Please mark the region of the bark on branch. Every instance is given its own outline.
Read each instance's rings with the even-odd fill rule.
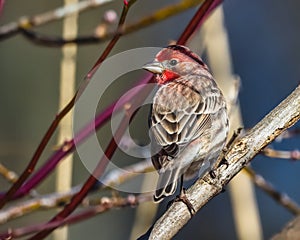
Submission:
[[[300,117],[300,86],[298,86],[292,93],[254,127],[244,136],[236,140],[230,147],[225,156],[229,164],[227,168],[223,165],[216,170],[216,179],[211,179],[208,174],[201,179],[197,180],[193,186],[187,190],[187,197],[193,205],[196,211],[199,211],[208,201],[221,192],[225,185],[247,164],[266,146],[285,130],[290,127],[298,121]],[[149,239],[171,239],[191,218],[190,213],[184,203],[180,202],[175,202],[154,225],[150,235]]]

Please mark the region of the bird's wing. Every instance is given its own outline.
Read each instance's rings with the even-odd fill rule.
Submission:
[[[218,111],[218,104],[216,104],[220,97],[220,93],[214,82],[209,79],[209,83],[205,82],[203,86],[195,84],[190,80],[193,80],[198,83],[200,76],[191,75],[190,78],[180,79],[162,86],[155,95],[150,117],[150,125],[151,133],[155,139],[152,143],[153,152],[156,153],[152,158],[152,162],[157,170],[162,168],[178,155],[194,140],[203,135],[208,135],[212,126],[211,114]],[[205,84],[211,84],[208,89]]]

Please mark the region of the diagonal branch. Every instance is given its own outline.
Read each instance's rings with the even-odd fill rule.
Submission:
[[[225,156],[229,164],[226,170],[224,165],[216,170],[216,178],[212,179],[207,175],[197,181],[187,192],[187,197],[193,205],[195,210],[198,211],[211,199],[221,192],[225,185],[247,164],[266,146],[285,130],[297,122],[300,118],[300,85],[293,92],[272,111],[262,120],[241,138],[236,140],[229,149]],[[171,239],[190,219],[190,213],[186,207],[182,202],[175,202],[155,224],[150,234],[150,239]]]
[[[300,151],[296,149],[296,150],[289,151],[277,150],[273,149],[269,147],[267,148],[266,148],[261,152],[266,156],[272,158],[290,159],[295,160],[300,160]]]
[[[300,213],[300,208],[298,204],[286,194],[278,191],[272,185],[272,184],[265,180],[264,177],[258,174],[249,166],[247,166],[246,168],[245,166],[245,170],[249,175],[251,179],[252,179],[256,186],[260,188],[272,198],[277,202],[284,207],[293,214],[295,215],[299,215]]]

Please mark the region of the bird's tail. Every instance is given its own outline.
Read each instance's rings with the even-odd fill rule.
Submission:
[[[159,202],[168,196],[173,195],[176,190],[177,186],[177,182],[181,172],[179,167],[159,173],[159,177],[157,185],[157,189],[155,192],[154,196],[154,200],[155,202]]]

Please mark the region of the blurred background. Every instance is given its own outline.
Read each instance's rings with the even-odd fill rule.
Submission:
[[[300,56],[299,10],[300,5],[299,1],[293,0],[281,1],[267,0],[263,1],[227,0],[223,5],[225,24],[228,36],[232,61],[233,73],[239,76],[241,80],[239,99],[244,127],[251,128],[292,91],[299,84],[300,74],[299,60]],[[0,41],[0,74],[1,78],[0,99],[0,163],[19,174],[27,164],[45,132],[58,110],[60,64],[62,55],[60,47],[47,47],[34,44],[20,35]],[[229,193],[225,191],[207,204],[179,233],[174,239],[238,239],[234,223]],[[136,211],[133,207],[110,211],[86,221],[70,226],[69,239],[82,239],[88,235],[89,239],[130,239]],[[161,47],[177,39],[195,12],[194,8],[161,22],[123,37],[113,50],[112,54],[139,47]],[[257,156],[252,162],[252,167],[281,191],[286,193],[297,202],[300,202],[299,174],[300,162]],[[259,189],[255,190],[263,235],[263,239],[267,239],[277,232],[294,216]],[[6,1],[0,20],[1,26],[24,16],[30,16],[50,10],[62,5],[62,1],[53,0],[27,1]],[[108,42],[79,46],[76,61],[76,80],[78,84],[98,58]],[[79,15],[79,35],[87,35],[92,33],[106,11],[113,8],[119,15],[123,1],[117,0],[102,7],[93,9]],[[130,11],[127,22],[134,22],[164,6],[178,1],[167,0],[162,3],[155,1],[138,1]],[[45,221],[55,214],[55,210],[46,210],[0,225],[0,233],[11,227],[26,226],[32,223]],[[121,80],[111,88],[112,94],[106,94],[99,108],[103,108],[119,96],[123,89],[128,89],[128,83],[134,83],[138,78],[131,77],[126,80]],[[81,183],[90,175],[75,153],[74,160],[72,186]],[[131,133],[142,143],[146,142],[147,110],[133,124],[140,124],[136,133]],[[55,36],[62,35],[62,21],[57,21],[34,29],[40,32]],[[299,148],[300,138],[296,138],[273,143],[274,149],[291,150]],[[55,174],[50,175],[36,190],[42,194],[55,191]],[[41,159],[39,165],[55,150],[56,137],[55,135]],[[200,37],[191,44],[193,50],[203,49]],[[101,140],[101,135],[109,134],[109,128],[99,131],[99,138],[105,146],[107,138]],[[1,191],[5,191],[10,185],[0,176]],[[166,200],[159,207],[156,218],[166,210]],[[129,164],[137,160],[128,159]],[[145,129],[145,133],[140,133],[140,129]]]

